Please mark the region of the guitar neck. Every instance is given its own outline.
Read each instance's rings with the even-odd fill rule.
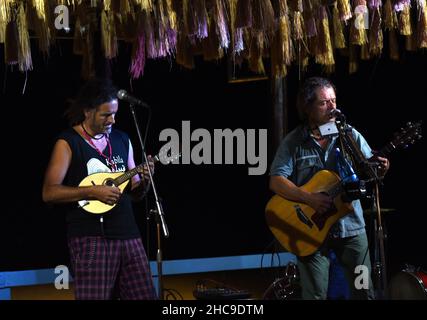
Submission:
[[[396,147],[392,142],[390,142],[377,152],[377,155],[382,157],[386,157],[388,155],[397,148]]]
[[[118,186],[119,185],[130,179],[135,175],[139,172],[138,171],[143,169],[144,164],[141,164],[126,172],[115,179],[114,180],[114,184]],[[157,155],[152,158],[152,159],[154,163],[160,161],[159,155]]]
[[[142,169],[143,165],[141,164],[134,168],[128,171],[127,171],[115,179],[114,180],[114,185],[118,186],[130,179],[138,173],[138,170]]]
[[[339,194],[343,192],[343,183],[344,182],[340,181],[339,182],[335,184],[332,188],[328,190],[327,194],[333,198],[334,198],[339,195]]]

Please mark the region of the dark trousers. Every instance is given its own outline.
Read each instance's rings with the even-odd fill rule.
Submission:
[[[371,274],[371,264],[367,237],[364,233],[356,236],[328,240],[323,248],[316,252],[312,255],[298,258],[298,268],[300,273],[302,292],[302,298],[307,300],[322,299],[326,299],[328,290],[329,280],[329,270],[330,264],[327,252],[331,248],[335,253],[339,262],[343,268],[351,291],[351,299],[374,299],[374,293]],[[369,286],[366,290],[365,288],[361,273],[367,270],[368,280]]]

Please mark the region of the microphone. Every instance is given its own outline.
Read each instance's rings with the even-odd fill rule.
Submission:
[[[150,108],[150,106],[141,100],[129,94],[127,94],[129,93],[125,90],[122,89],[118,91],[117,96],[119,99],[127,102],[131,104],[141,106],[145,108]]]
[[[340,109],[335,109],[331,110],[331,111],[329,115],[330,118],[334,118],[334,117],[339,120],[345,120],[345,116],[344,115],[341,111]]]

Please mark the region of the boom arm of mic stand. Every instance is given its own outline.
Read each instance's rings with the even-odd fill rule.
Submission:
[[[340,121],[340,125],[337,125],[341,142],[344,144],[343,149],[347,149],[347,151],[356,162],[356,169],[363,170],[365,174],[367,174],[370,179],[375,181],[381,183],[381,179],[378,175],[376,171],[365,157],[356,143],[352,135],[352,131],[351,127],[344,122]],[[357,172],[358,176],[361,177],[360,172]]]
[[[153,178],[152,170],[151,170],[145,150],[145,148],[139,127],[138,121],[136,117],[134,105],[130,104],[130,107],[133,118],[138,136],[141,147],[144,160],[147,165],[151,187],[152,188],[155,199],[157,209],[156,212],[157,213],[162,226],[163,234],[165,238],[169,237],[169,233],[166,222],[165,222],[163,209],[159,199]]]

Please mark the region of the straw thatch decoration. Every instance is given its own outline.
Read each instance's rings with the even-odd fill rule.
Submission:
[[[427,49],[427,0],[0,0],[0,42],[3,46],[5,64],[17,64],[20,71],[33,70],[31,48],[36,48],[47,57],[58,36],[67,36],[74,41],[73,52],[83,57],[82,73],[85,78],[93,75],[97,49],[101,48],[106,59],[114,59],[119,53],[120,42],[132,47],[130,59],[129,72],[134,79],[143,76],[147,59],[173,59],[185,68],[195,68],[195,56],[202,56],[205,61],[217,60],[229,56],[234,63],[246,63],[249,69],[256,73],[270,72],[272,77],[285,77],[291,65],[298,65],[300,70],[304,70],[310,62],[322,65],[326,72],[333,72],[337,55],[344,54],[348,57],[348,69],[350,73],[357,71],[359,61],[387,55],[394,60],[399,60],[403,50],[413,51]],[[71,32],[55,29],[55,8],[58,4],[68,6]],[[268,58],[270,69],[266,71],[265,64]],[[384,38],[389,44],[384,48]],[[30,42],[35,42],[37,46],[32,46]]]

